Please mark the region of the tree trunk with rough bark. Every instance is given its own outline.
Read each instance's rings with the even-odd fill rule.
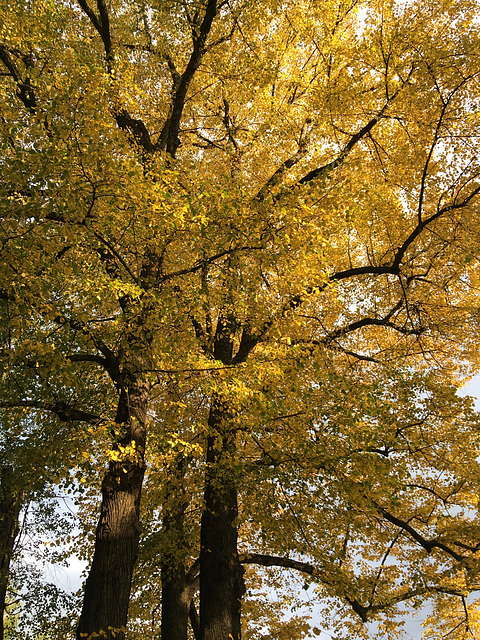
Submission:
[[[4,618],[6,603],[6,596],[9,579],[10,565],[15,541],[18,530],[18,522],[21,505],[21,493],[15,491],[11,483],[12,469],[9,467],[3,467],[0,472],[0,606],[1,610],[0,623],[0,640],[4,639]]]
[[[162,619],[161,626],[162,630],[161,635],[162,640],[187,640],[188,634],[189,613],[191,598],[183,567],[178,567],[165,565],[162,569]]]
[[[167,469],[168,483],[163,506],[164,511],[163,526],[165,537],[165,543],[162,560],[162,607],[161,636],[162,640],[187,640],[190,604],[193,595],[188,582],[185,568],[188,553],[184,525],[185,510],[188,504],[184,485],[184,474],[185,460],[181,453]]]
[[[241,599],[245,591],[243,576],[244,570],[239,560],[237,548],[238,536],[237,518],[238,514],[236,481],[231,465],[235,452],[235,430],[232,426],[232,420],[227,406],[214,398],[209,417],[210,433],[207,444],[207,467],[204,497],[205,505],[201,523],[200,580],[200,640],[241,640]]]
[[[85,586],[83,607],[77,630],[77,640],[95,633],[106,639],[124,640],[133,571],[137,559],[140,530],[140,499],[145,467],[144,456],[146,437],[146,419],[149,395],[149,384],[136,380],[127,385],[120,395],[115,422],[124,429],[123,436],[117,443],[120,460],[111,461],[102,484],[102,501],[99,521],[96,532],[95,548],[92,564]]]

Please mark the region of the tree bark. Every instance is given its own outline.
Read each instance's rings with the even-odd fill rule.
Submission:
[[[187,557],[186,535],[184,525],[185,510],[187,506],[187,501],[184,483],[184,472],[185,460],[181,453],[167,469],[168,479],[168,485],[163,505],[164,514],[163,521],[163,528],[165,539],[162,561],[162,607],[161,636],[162,640],[187,640],[188,635],[189,609],[192,596],[185,569]]]
[[[9,579],[10,565],[15,541],[18,530],[18,522],[21,505],[21,495],[19,491],[15,491],[11,483],[12,469],[9,467],[2,467],[0,474],[0,606],[1,610],[0,623],[0,640],[4,639],[4,618],[6,603],[6,596]]]
[[[241,640],[241,599],[245,591],[243,576],[244,570],[239,560],[237,547],[238,537],[237,519],[238,515],[236,480],[232,464],[235,453],[235,430],[232,426],[232,417],[226,405],[214,397],[208,420],[210,431],[208,439],[206,460],[207,466],[204,496],[205,505],[201,523],[200,578],[200,640]]]
[[[162,609],[161,636],[162,640],[187,640],[188,635],[189,613],[190,603],[191,599],[183,567],[172,567],[165,565],[162,569]]]
[[[121,640],[125,637],[132,577],[138,553],[140,526],[139,512],[141,492],[144,474],[144,456],[146,437],[146,418],[149,395],[149,384],[136,380],[129,383],[121,392],[115,421],[125,429],[123,437],[117,442],[120,460],[111,461],[103,481],[101,511],[96,533],[95,548],[91,567],[85,586],[83,606],[77,630],[77,640],[98,633],[102,638]],[[122,452],[122,447],[132,447],[128,452]]]

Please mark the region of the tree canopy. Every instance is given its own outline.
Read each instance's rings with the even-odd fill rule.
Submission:
[[[478,636],[480,621],[474,595],[479,581],[478,466],[479,426],[471,402],[455,392],[477,369],[480,161],[478,156],[480,79],[478,4],[470,1],[304,0],[150,0],[5,0],[0,8],[1,261],[0,266],[2,458],[2,527],[13,529],[27,489],[59,484],[79,496],[98,494],[100,511],[93,544],[87,534],[78,543],[91,560],[75,637],[219,640],[276,636],[301,637],[322,627],[345,637],[365,633],[365,622],[374,621],[393,639],[403,608],[431,601],[434,608],[425,635],[461,640]],[[289,571],[300,575],[324,607],[325,620],[289,619],[268,596],[270,583],[289,593]],[[2,584],[7,584],[15,534],[2,543]],[[88,501],[84,503],[85,528],[92,519]]]

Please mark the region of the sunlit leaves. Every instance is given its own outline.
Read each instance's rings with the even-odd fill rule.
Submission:
[[[27,468],[36,447],[41,474],[59,480],[84,497],[98,487],[101,464],[143,464],[143,451],[116,412],[118,399],[134,378],[149,387],[145,543],[135,603],[135,624],[139,631],[160,598],[157,558],[175,557],[187,569],[197,557],[210,406],[221,401],[228,424],[215,442],[216,453],[235,441],[218,464],[218,474],[240,488],[242,550],[300,556],[315,565],[311,583],[329,603],[372,620],[402,604],[457,589],[474,590],[477,558],[478,424],[469,402],[455,397],[455,387],[478,369],[478,205],[480,170],[478,155],[478,7],[472,2],[255,2],[233,1],[220,5],[194,73],[186,76],[204,5],[196,2],[109,2],[110,33],[102,32],[76,2],[4,2],[0,10],[1,96],[1,367],[5,441],[23,440],[15,464]],[[445,630],[475,628],[474,608],[439,597]],[[186,87],[173,159],[160,139],[176,104],[182,79]],[[268,633],[301,637],[309,630],[301,618],[282,623],[277,616]],[[255,620],[246,633],[262,633],[266,604],[254,595],[247,606]],[[170,531],[164,520],[180,506],[181,531]],[[394,637],[395,624],[385,617],[385,632]],[[453,560],[467,555],[468,572]],[[414,528],[418,536],[399,526],[394,518]],[[262,578],[252,572],[253,592]]]

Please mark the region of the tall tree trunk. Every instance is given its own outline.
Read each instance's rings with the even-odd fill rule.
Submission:
[[[130,448],[128,453],[119,448],[120,461],[112,461],[102,483],[102,500],[100,517],[96,532],[95,549],[91,567],[85,586],[83,606],[77,630],[77,640],[95,633],[106,639],[124,640],[125,636],[132,577],[138,553],[140,526],[139,514],[141,491],[144,474],[144,456],[146,437],[146,418],[149,395],[149,385],[141,380],[132,381],[121,393],[115,421],[124,429],[123,436],[117,445]]]
[[[15,491],[11,484],[12,469],[9,467],[2,467],[0,471],[0,606],[1,610],[0,623],[0,640],[4,639],[4,618],[6,603],[6,596],[9,579],[10,565],[16,536],[18,532],[18,521],[21,504],[21,495],[19,491]]]
[[[162,609],[161,636],[162,640],[187,640],[188,634],[189,612],[191,598],[189,589],[186,580],[185,571],[183,567],[167,566],[166,564],[162,569]]]
[[[209,433],[206,458],[207,466],[204,496],[205,504],[201,522],[200,580],[200,640],[241,640],[241,599],[245,591],[243,576],[243,568],[239,561],[237,546],[238,537],[237,518],[238,514],[236,482],[232,464],[236,449],[235,444],[235,430],[232,426],[232,418],[227,406],[218,399],[213,399],[209,416]]]
[[[184,518],[187,501],[184,483],[184,475],[185,459],[181,453],[172,462],[166,470],[168,484],[163,503],[164,516],[163,521],[164,541],[162,557],[162,607],[161,636],[162,640],[187,640],[190,604],[192,596],[185,571],[187,556],[186,534],[184,528]]]

